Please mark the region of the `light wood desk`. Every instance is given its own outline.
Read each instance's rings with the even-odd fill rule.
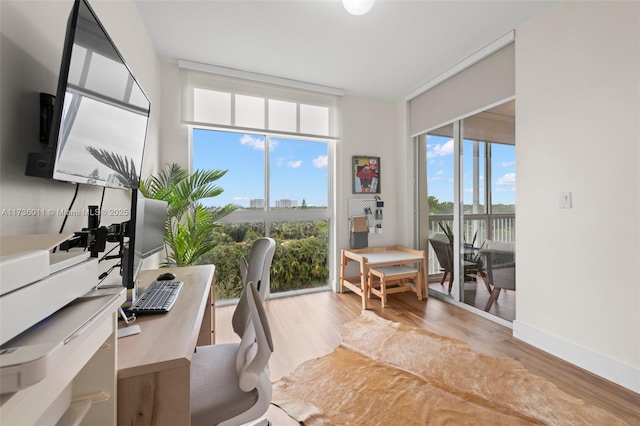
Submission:
[[[340,293],[344,292],[344,286],[362,296],[362,309],[367,309],[367,296],[366,294],[368,269],[372,268],[385,266],[418,264],[420,268],[422,286],[426,286],[426,261],[423,251],[410,249],[400,246],[391,246],[387,247],[373,247],[360,249],[342,250],[341,254],[340,277]],[[359,263],[359,277],[345,277],[345,267],[349,261],[354,261]],[[425,288],[417,288],[416,291],[419,298],[429,296]]]
[[[148,286],[160,273],[171,272],[176,273],[176,280],[185,282],[171,311],[165,314],[138,315],[135,324],[140,326],[142,333],[118,339],[117,375],[118,379],[117,394],[117,425],[190,425],[190,365],[195,346],[214,344],[214,275],[215,269],[213,265],[189,267],[142,271],[139,278],[141,287]]]

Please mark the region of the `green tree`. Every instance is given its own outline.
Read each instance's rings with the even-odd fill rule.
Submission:
[[[440,202],[439,199],[434,196],[428,196],[429,214],[453,214],[453,202]]]

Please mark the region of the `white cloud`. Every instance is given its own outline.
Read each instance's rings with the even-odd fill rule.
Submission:
[[[244,134],[240,140],[240,144],[251,147],[255,149],[264,151],[265,146],[265,142],[264,138],[257,138],[250,135]]]
[[[504,161],[500,163],[501,168],[502,167],[510,167],[515,165],[515,161],[509,161],[511,162]]]
[[[436,157],[449,155],[453,154],[454,144],[453,138],[442,144],[427,145],[427,159],[432,159]]]
[[[264,151],[265,147],[265,139],[261,137],[257,137],[246,134],[244,134],[240,140],[241,145],[245,145],[258,150]],[[270,142],[270,151],[273,151],[278,145],[278,141],[272,139]]]
[[[516,178],[516,174],[514,173],[508,173],[502,176],[497,179],[496,180],[496,184],[499,185],[515,185]]]
[[[312,163],[315,168],[327,168],[328,164],[328,157],[325,155],[321,155],[316,158],[312,160]]]
[[[249,199],[248,197],[242,196],[237,196],[232,198],[232,200],[235,202],[244,201],[248,201]]]
[[[432,182],[445,180],[446,179],[445,175],[446,171],[441,169],[436,171],[432,174],[427,177],[428,181]]]
[[[302,163],[302,161],[301,160],[298,160],[294,161],[290,161],[286,164],[290,167],[293,168],[297,168],[301,167]]]

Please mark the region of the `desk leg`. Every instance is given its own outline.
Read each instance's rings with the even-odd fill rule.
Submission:
[[[204,314],[199,333],[196,346],[215,345],[215,275],[214,277],[207,300]]]

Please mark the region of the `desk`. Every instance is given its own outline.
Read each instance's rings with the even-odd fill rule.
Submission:
[[[344,292],[344,286],[362,295],[362,309],[367,309],[367,296],[366,294],[368,269],[377,267],[397,265],[413,265],[418,264],[420,268],[422,286],[426,286],[427,281],[426,276],[426,261],[423,251],[411,249],[399,246],[367,248],[360,249],[341,250],[340,277],[340,293]],[[360,269],[360,277],[345,277],[345,267],[349,261],[355,261],[359,263]],[[422,297],[422,292],[426,298],[428,295],[424,288],[417,288],[418,298]]]
[[[185,282],[173,307],[167,314],[138,315],[135,324],[141,327],[141,334],[118,339],[117,376],[117,425],[190,425],[190,370],[191,358],[196,345],[213,344],[214,300],[214,275],[215,269],[213,265],[203,265],[190,267],[142,271],[139,276],[141,285],[148,285],[162,272],[172,272],[176,274],[176,280]]]

